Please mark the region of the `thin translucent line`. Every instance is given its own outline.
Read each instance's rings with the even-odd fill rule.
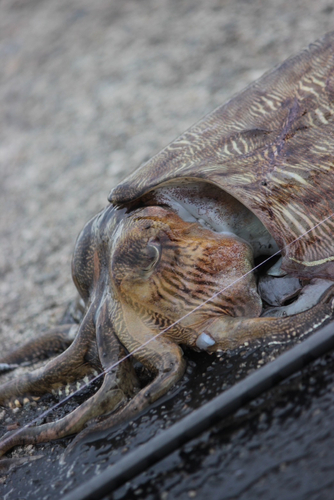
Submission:
[[[46,416],[86,388],[90,386],[94,382],[115,368],[121,363],[132,356],[151,342],[162,335],[192,314],[240,281],[245,277],[266,263],[306,235],[313,230],[334,216],[334,213],[333,213],[321,221],[288,244],[281,250],[279,250],[256,266],[230,284],[217,292],[209,298],[179,319],[160,332],[132,351],[112,365],[75,391],[67,396],[56,404],[16,431],[0,442],[0,444],[4,444],[38,421]]]

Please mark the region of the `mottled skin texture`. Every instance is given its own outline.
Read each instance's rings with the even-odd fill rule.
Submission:
[[[334,219],[329,220],[295,243],[290,243],[334,212],[334,199],[333,195],[334,175],[333,161],[334,151],[334,31],[266,74],[239,94],[207,116],[137,170],[112,190],[108,199],[115,204],[128,203],[160,185],[176,180],[187,179],[204,180],[216,185],[236,198],[256,214],[283,250],[285,270],[308,278],[312,275],[334,279]]]
[[[176,179],[197,179],[216,184],[237,198],[256,214],[274,237],[285,257],[284,268],[303,278],[317,277],[334,279],[333,258],[333,220],[328,221],[288,247],[290,243],[334,211],[332,189],[334,183],[333,162],[334,150],[332,113],[334,102],[334,35],[329,35],[264,77],[191,129],[117,187],[110,195],[111,204],[87,224],[78,239],[73,258],[73,279],[85,304],[85,314],[73,341],[68,327],[63,327],[0,361],[4,363],[16,363],[33,356],[36,349],[45,352],[49,343],[66,350],[43,367],[5,384],[0,389],[0,405],[14,398],[46,393],[84,377],[94,370],[108,370],[98,391],[69,415],[58,421],[6,435],[0,443],[0,454],[16,445],[46,441],[79,432],[94,418],[101,416],[100,421],[93,423],[81,434],[110,427],[132,417],[157,399],[182,377],[185,367],[181,344],[196,348],[196,342],[204,331],[211,340],[210,352],[236,347],[246,341],[275,334],[297,335],[311,332],[331,319],[333,315],[334,286],[330,287],[310,310],[285,318],[259,317],[262,308],[254,275],[250,271],[253,265],[252,251],[247,243],[234,236],[215,233],[195,223],[183,221],[171,208],[145,205],[147,192]],[[141,390],[130,360],[117,364],[128,351],[154,375],[154,379]]]

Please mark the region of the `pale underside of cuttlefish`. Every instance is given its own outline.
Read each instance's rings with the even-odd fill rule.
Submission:
[[[77,240],[73,258],[73,278],[84,304],[85,314],[74,336],[70,326],[62,327],[0,360],[11,367],[33,356],[37,349],[44,352],[50,343],[66,350],[40,368],[0,386],[0,405],[13,399],[52,392],[64,385],[84,378],[94,371],[105,372],[101,387],[87,400],[63,419],[5,435],[0,443],[1,455],[17,444],[38,443],[77,433],[91,423],[83,433],[108,428],[133,417],[169,390],[183,375],[185,368],[182,345],[210,352],[234,348],[245,342],[274,335],[304,336],[332,319],[334,305],[334,275],[333,220],[329,217],[334,211],[332,188],[334,181],[334,35],[330,34],[264,77],[196,125],[116,188],[110,195],[111,204],[87,224]],[[145,387],[141,387],[130,359],[118,363],[128,352],[155,376]],[[283,256],[260,280],[252,270],[255,263],[279,253]]]

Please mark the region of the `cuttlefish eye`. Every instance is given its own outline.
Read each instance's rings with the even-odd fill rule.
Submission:
[[[132,227],[128,234],[128,239],[129,245],[127,249],[128,256],[132,263],[132,271],[137,273],[138,278],[148,278],[156,267],[160,260],[162,251],[162,247],[161,236],[163,240],[163,235],[160,227],[153,221],[142,219],[135,220]]]
[[[164,244],[164,240],[169,237],[164,233],[169,229],[167,225],[155,220],[151,220],[142,216],[142,211],[138,217],[138,213],[126,219],[120,228],[117,236],[112,243],[110,258],[110,269],[113,280],[116,285],[122,282],[124,287],[125,282],[132,283],[146,282],[152,275],[155,271],[161,259],[162,251]]]
[[[142,269],[145,272],[149,272],[153,270],[159,262],[160,260],[162,248],[160,243],[157,238],[150,238],[149,242],[148,242],[143,256],[145,261],[146,258],[147,260],[147,264],[145,267],[145,263]]]

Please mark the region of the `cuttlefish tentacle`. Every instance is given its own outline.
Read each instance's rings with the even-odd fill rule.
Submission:
[[[197,347],[194,338],[198,338],[204,335],[208,338],[207,347],[201,347],[210,352],[236,348],[244,342],[282,334],[294,336],[305,335],[324,325],[333,318],[334,308],[334,284],[322,296],[318,304],[311,309],[289,317],[279,318],[237,318],[227,317],[219,319],[215,319],[207,329],[205,334],[189,335],[187,344],[192,347]],[[66,451],[66,455],[70,454],[77,444],[86,440],[87,436],[93,434],[96,441],[96,432],[108,430],[115,426],[136,416],[169,390],[183,375],[185,365],[182,355],[182,350],[173,340],[173,327],[168,333],[164,334],[153,340],[133,355],[144,364],[150,370],[158,373],[154,381],[137,394],[124,408],[99,422],[84,429],[73,441]],[[138,349],[134,336],[136,328],[146,329],[146,339],[152,338],[153,334],[133,311],[123,304],[122,308],[123,318],[128,330],[125,336],[123,331],[122,340],[130,351]]]
[[[89,373],[92,369],[92,360],[94,360],[95,329],[94,316],[96,309],[95,305],[91,304],[80,327],[76,337],[68,349],[50,361],[44,366],[20,377],[9,381],[0,387],[0,404],[3,404],[11,398],[15,396],[23,396],[31,394],[38,395],[44,394],[50,392],[61,385],[76,381]]]
[[[119,306],[116,316],[117,320],[115,326],[118,336],[126,345],[129,352],[135,351],[134,357],[141,362],[147,369],[156,374],[155,379],[135,395],[130,402],[117,412],[105,418],[101,421],[91,425],[82,431],[73,441],[66,451],[67,456],[75,447],[77,443],[82,441],[90,434],[105,430],[120,424],[131,419],[163,395],[182,378],[186,365],[183,355],[182,349],[175,343],[171,342],[168,338],[162,336],[152,339],[159,332],[152,329],[129,307],[123,303]],[[142,343],[138,342],[136,332],[140,329],[142,334],[141,341],[152,340],[141,350]]]
[[[126,360],[114,368],[106,372],[102,385],[96,393],[77,408],[60,420],[44,424],[37,427],[24,428],[21,432],[14,431],[4,435],[0,444],[0,456],[4,454],[14,446],[25,444],[35,444],[61,438],[81,431],[88,421],[98,416],[115,410],[121,403],[126,401],[128,397],[132,396],[139,386],[130,360]],[[108,311],[106,299],[99,311],[96,328],[99,355],[103,369],[107,370],[125,356],[125,352],[115,335],[113,327]]]
[[[276,335],[291,337],[297,337],[304,336],[314,331],[321,326],[325,326],[333,317],[334,313],[334,284],[324,292],[320,298],[318,303],[310,309],[291,316],[283,317],[238,318],[224,317],[214,319],[205,329],[205,333],[209,338],[206,349],[209,352],[231,349],[233,349],[241,345],[245,342],[268,337],[272,338]]]
[[[115,295],[118,299],[118,306],[113,312],[116,333],[120,341],[134,357],[156,375],[155,379],[141,391],[119,412],[84,430],[72,443],[71,449],[91,432],[103,431],[132,418],[169,390],[181,377],[184,371],[184,361],[179,343],[211,351],[235,348],[244,342],[275,335],[297,335],[309,333],[333,318],[334,300],[334,284],[322,295],[318,304],[311,309],[289,317],[279,318],[260,318],[260,300],[257,294],[255,278],[247,272],[252,268],[252,257],[247,243],[229,236],[211,235],[206,230],[183,222],[172,214],[160,211],[159,221],[153,218],[157,209],[147,209],[137,213],[147,217],[129,219],[123,233],[129,243],[127,252],[121,252],[125,245],[120,236],[113,248],[111,275]],[[187,305],[188,300],[194,307],[210,295],[215,297],[193,314],[182,317],[182,304]],[[246,273],[246,277],[241,284],[238,278]],[[158,250],[153,253],[152,244]],[[173,324],[181,318],[177,326]],[[225,288],[223,295],[218,293]],[[166,282],[170,287],[166,291]],[[235,262],[237,256],[240,262]],[[159,337],[153,338],[159,332]]]
[[[73,341],[79,327],[78,325],[72,323],[57,326],[48,330],[47,332],[36,339],[32,339],[5,356],[0,358],[0,364],[17,365],[27,362],[31,362],[46,358],[63,351],[70,346]]]
[[[321,297],[319,303],[308,310],[292,316],[279,318],[261,317],[261,300],[257,291],[255,277],[251,272],[253,265],[252,249],[247,242],[229,233],[215,233],[196,224],[183,221],[173,211],[159,207],[145,207],[119,217],[116,234],[110,228],[109,216],[114,217],[114,212],[106,212],[105,217],[99,217],[99,240],[96,235],[93,223],[88,225],[84,232],[85,240],[79,239],[78,265],[72,266],[78,289],[88,305],[88,311],[71,346],[62,354],[48,363],[45,367],[6,384],[0,390],[0,404],[14,395],[49,392],[63,383],[77,380],[94,367],[107,370],[101,389],[80,407],[60,421],[24,431],[19,438],[8,434],[2,446],[2,453],[18,443],[34,443],[57,438],[79,431],[95,416],[100,416],[99,421],[84,429],[72,443],[71,448],[89,433],[108,429],[134,417],[167,392],[183,375],[185,368],[181,344],[211,351],[233,348],[248,340],[283,334],[297,335],[309,333],[333,318],[334,300],[334,284]],[[117,363],[124,354],[123,347],[156,376],[153,380],[127,403],[126,398],[136,392],[137,385],[128,360],[125,365]],[[122,401],[123,407],[111,415],[106,415],[115,409]]]

